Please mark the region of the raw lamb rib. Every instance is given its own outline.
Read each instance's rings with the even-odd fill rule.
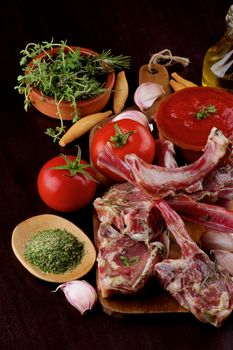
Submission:
[[[99,166],[106,166],[127,181],[131,182],[134,185],[155,198],[160,198],[180,192],[185,191],[191,193],[202,189],[202,179],[213,170],[219,162],[226,154],[230,142],[218,129],[213,128],[209,136],[203,155],[194,163],[186,166],[169,168],[148,164],[134,154],[126,155],[124,161],[121,160],[114,155],[110,145],[106,146],[104,151],[100,153],[97,161]]]
[[[181,250],[182,255],[180,259],[166,259],[160,262],[155,265],[155,271],[164,288],[169,291],[178,302],[184,307],[191,311],[200,321],[209,323],[215,326],[220,326],[224,319],[232,312],[233,306],[233,283],[228,273],[220,268],[216,263],[211,261],[207,255],[193,242],[186,230],[183,221],[175,211],[163,200],[155,201],[156,207],[160,210],[166,222],[167,226],[172,233],[178,244]]]
[[[178,165],[175,158],[176,152],[175,154],[174,144],[171,142],[167,140],[156,140],[156,148],[155,163],[160,166],[162,167],[169,168],[174,168],[178,167]]]
[[[233,233],[233,211],[224,208],[219,206],[198,202],[196,202],[186,195],[179,195],[173,198],[168,198],[167,201],[171,207],[185,219],[195,223],[201,224],[210,229],[218,231],[222,231],[228,233]]]

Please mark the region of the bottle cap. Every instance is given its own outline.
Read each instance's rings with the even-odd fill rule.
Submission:
[[[231,27],[232,29],[233,27],[233,4],[232,4],[229,9],[225,19],[226,19],[226,21],[227,25]]]

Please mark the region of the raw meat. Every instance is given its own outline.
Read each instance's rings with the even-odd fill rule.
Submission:
[[[155,164],[157,164],[159,166],[167,168],[174,168],[178,167],[178,165],[176,161],[175,156],[176,155],[173,143],[167,140],[156,140],[156,147]]]
[[[134,180],[138,187],[157,198],[164,197],[175,192],[182,191],[193,192],[200,188],[200,184],[199,181],[212,170],[223,156],[225,155],[229,141],[225,137],[221,132],[214,128],[210,134],[205,151],[201,157],[194,163],[186,166],[175,168],[164,168],[153,165],[149,165],[135,155],[125,155],[125,163],[129,166]],[[189,186],[195,186],[191,189]]]
[[[204,153],[197,161],[192,164],[186,166],[175,168],[166,168],[155,165],[148,164],[134,154],[126,155],[124,161],[121,160],[113,154],[110,144],[101,152],[97,162],[99,166],[108,166],[110,170],[121,176],[128,181],[134,184],[134,185],[155,198],[162,198],[182,191],[191,192],[197,191],[202,189],[201,181],[218,163],[225,155],[230,142],[217,128],[212,128]]]
[[[233,306],[233,283],[228,273],[220,268],[216,263],[211,261],[207,255],[192,241],[185,228],[183,221],[175,211],[163,200],[155,201],[156,207],[160,210],[166,222],[168,228],[172,233],[178,244],[181,250],[182,255],[180,259],[166,259],[160,262],[155,265],[155,271],[159,279],[163,285],[183,307],[191,311],[200,321],[209,323],[215,326],[220,326],[225,318],[232,312]]]
[[[228,150],[226,155],[218,165],[218,166],[209,173],[203,180],[203,190],[208,191],[216,195],[217,198],[233,199],[233,145],[229,144]]]
[[[101,223],[99,228],[98,233],[97,282],[98,287],[101,293],[102,297],[107,298],[117,293],[128,294],[134,294],[143,289],[148,281],[154,273],[154,265],[160,260],[164,253],[164,246],[158,242],[154,242],[147,244],[145,242],[133,240],[128,236],[123,235],[109,224]]]
[[[128,294],[136,293],[145,287],[148,280],[150,280],[154,273],[154,266],[162,257],[166,256],[169,249],[169,244],[168,233],[166,227],[159,211],[154,206],[152,201],[143,192],[127,182],[113,185],[101,198],[97,198],[94,202],[94,206],[97,212],[100,223],[98,231],[98,255],[97,259],[98,265],[98,273],[97,284],[102,296],[107,297],[117,293]]]
[[[221,207],[216,205],[206,204],[207,203],[196,202],[186,195],[180,195],[173,198],[166,199],[167,201],[177,213],[178,213],[184,218],[195,223],[201,224],[211,229],[230,233],[233,232],[233,211]]]
[[[233,214],[228,210],[214,205],[198,202],[206,198],[216,201],[220,198],[222,201],[232,199],[232,143],[217,129],[213,128],[209,136],[207,144],[203,154],[195,163],[178,168],[171,160],[172,158],[165,159],[165,154],[170,151],[170,157],[174,156],[170,149],[164,152],[165,148],[160,150],[159,161],[163,166],[148,165],[134,154],[126,155],[124,161],[115,156],[109,144],[100,155],[98,161],[99,166],[106,166],[131,184],[131,189],[135,185],[137,195],[141,200],[142,206],[147,214],[151,210],[151,203],[162,213],[161,218],[156,211],[155,217],[159,223],[156,228],[157,235],[155,241],[152,234],[145,236],[141,234],[141,240],[136,242],[144,245],[149,249],[150,242],[166,242],[160,238],[168,236],[161,234],[165,231],[172,233],[181,251],[181,256],[178,260],[168,259],[165,254],[162,262],[155,259],[154,271],[163,285],[181,305],[189,310],[201,321],[220,326],[225,318],[233,311],[233,282],[228,272],[220,267],[217,263],[210,260],[207,254],[200,249],[188,234],[181,218],[171,207],[171,206],[182,216],[193,222],[201,223],[212,229],[231,233],[233,228]],[[108,244],[111,248],[108,253],[105,244],[102,256],[105,264],[103,269],[100,273],[100,280],[105,279],[113,271],[111,263],[119,246],[129,245],[128,240],[133,241],[134,232],[130,238],[129,229],[124,230],[127,226],[125,218],[119,220],[121,210],[112,215],[114,225],[128,234],[126,241],[121,243],[111,238]],[[116,269],[121,282],[116,285],[116,290],[131,292],[127,286],[124,291],[125,279],[121,280],[122,276],[121,269],[117,270],[118,265]],[[107,222],[111,219],[109,214],[106,222],[102,228],[109,230]],[[143,226],[147,226],[149,221],[145,219]],[[123,236],[118,232],[118,240]],[[169,244],[165,244],[167,253]],[[130,277],[134,282],[134,273]],[[113,195],[117,199],[117,192]],[[115,229],[112,225],[110,231]],[[150,272],[147,276],[154,274]],[[117,219],[121,224],[116,223]],[[126,209],[130,211],[130,207]]]
[[[94,206],[98,215],[100,222],[112,225],[123,235],[129,235],[132,239],[148,242],[156,239],[160,231],[159,222],[160,216],[161,216],[158,210],[154,208],[153,203],[143,192],[128,182],[126,183],[116,184],[109,189],[101,198],[97,198],[94,202]]]

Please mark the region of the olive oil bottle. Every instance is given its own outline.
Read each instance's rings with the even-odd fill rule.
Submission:
[[[228,90],[233,93],[233,5],[231,5],[226,16],[226,28],[223,37],[215,44],[209,48],[204,57],[203,65],[202,80],[202,85],[204,86],[219,87]]]

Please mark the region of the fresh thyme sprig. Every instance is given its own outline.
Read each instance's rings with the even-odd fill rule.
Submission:
[[[57,102],[57,98],[55,95],[55,100],[57,107],[57,112],[59,116],[60,122],[60,126],[55,127],[55,129],[51,128],[47,128],[45,134],[49,136],[53,139],[53,142],[59,141],[61,136],[65,131],[65,127],[66,128],[63,123],[63,121],[60,110],[59,106],[62,100],[58,101]]]

